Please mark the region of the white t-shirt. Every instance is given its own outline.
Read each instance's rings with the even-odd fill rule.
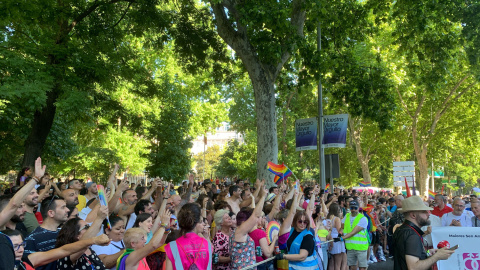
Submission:
[[[442,226],[450,226],[453,220],[459,220],[461,224],[462,227],[471,227],[472,225],[472,217],[474,216],[472,212],[468,211],[464,211],[460,216],[457,216],[453,214],[453,212],[448,213],[443,215],[441,220],[442,222]]]
[[[368,227],[368,219],[367,221],[366,217],[362,217],[356,225],[357,226],[364,228],[364,229]],[[353,223],[356,217],[356,215],[354,218],[351,214],[350,216],[350,223],[353,227]],[[342,220],[343,225],[345,222],[346,217],[345,216]]]
[[[107,246],[92,245],[91,247],[95,252],[98,255],[104,254],[107,255],[112,255],[117,253],[122,249],[124,249],[124,246],[123,241],[117,241],[119,242],[111,241],[109,245]],[[110,270],[115,270],[116,268],[116,266],[115,266]]]
[[[86,220],[86,219],[88,215],[92,210],[90,207],[86,207],[84,208],[79,212],[78,217],[82,219],[82,220]]]
[[[125,230],[129,230],[127,229],[132,228],[135,222],[137,217],[135,213],[132,213],[128,219],[127,226],[126,224]]]

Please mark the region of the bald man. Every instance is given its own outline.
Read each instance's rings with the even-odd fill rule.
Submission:
[[[63,191],[62,191],[61,195],[62,197],[65,201],[68,208],[72,208],[77,206],[79,203],[78,195],[76,191],[73,189],[67,189]]]

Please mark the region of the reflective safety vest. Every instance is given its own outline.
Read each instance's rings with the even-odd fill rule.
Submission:
[[[347,250],[357,250],[361,251],[364,250],[368,250],[369,245],[367,232],[365,228],[358,233],[351,237],[347,239],[345,239],[345,245]],[[359,222],[361,218],[364,218],[364,215],[359,213],[355,218],[352,225],[350,221],[351,212],[346,215],[344,226],[344,234],[347,234],[351,232]]]
[[[312,255],[307,257],[304,261],[289,261],[289,270],[318,270],[319,266],[317,260],[317,252],[314,251]],[[306,229],[300,233],[294,240],[291,245],[288,251],[288,254],[299,254],[300,252],[300,247],[304,236],[308,235],[308,234],[313,236],[313,234],[310,230]],[[290,232],[290,237],[291,237],[294,229],[293,226]]]

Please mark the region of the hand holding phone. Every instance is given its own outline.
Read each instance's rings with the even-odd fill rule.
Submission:
[[[459,245],[458,244],[448,249],[449,250],[455,250],[459,248]]]

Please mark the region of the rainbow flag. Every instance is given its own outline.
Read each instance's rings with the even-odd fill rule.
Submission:
[[[368,182],[362,181],[358,184],[362,187],[370,187],[371,186],[371,182]]]
[[[268,162],[267,166],[268,170],[274,174],[275,174],[274,183],[278,185],[279,184],[285,179],[292,175],[292,173],[290,169],[283,163],[280,165],[276,164],[272,162]]]
[[[330,187],[330,184],[328,184],[330,183],[326,184],[325,191],[328,192]]]
[[[377,230],[377,226],[375,222],[375,220],[372,214],[373,209],[374,211],[374,206],[369,204],[364,208],[360,209],[363,213],[366,218],[368,222],[367,229],[367,231],[372,232],[376,231]]]
[[[435,195],[436,195],[438,194],[430,190],[428,190],[428,193],[429,199],[434,200],[435,199]]]
[[[299,181],[297,180],[295,183],[295,188],[294,186],[295,189],[300,191],[303,192],[303,187],[301,186]]]

